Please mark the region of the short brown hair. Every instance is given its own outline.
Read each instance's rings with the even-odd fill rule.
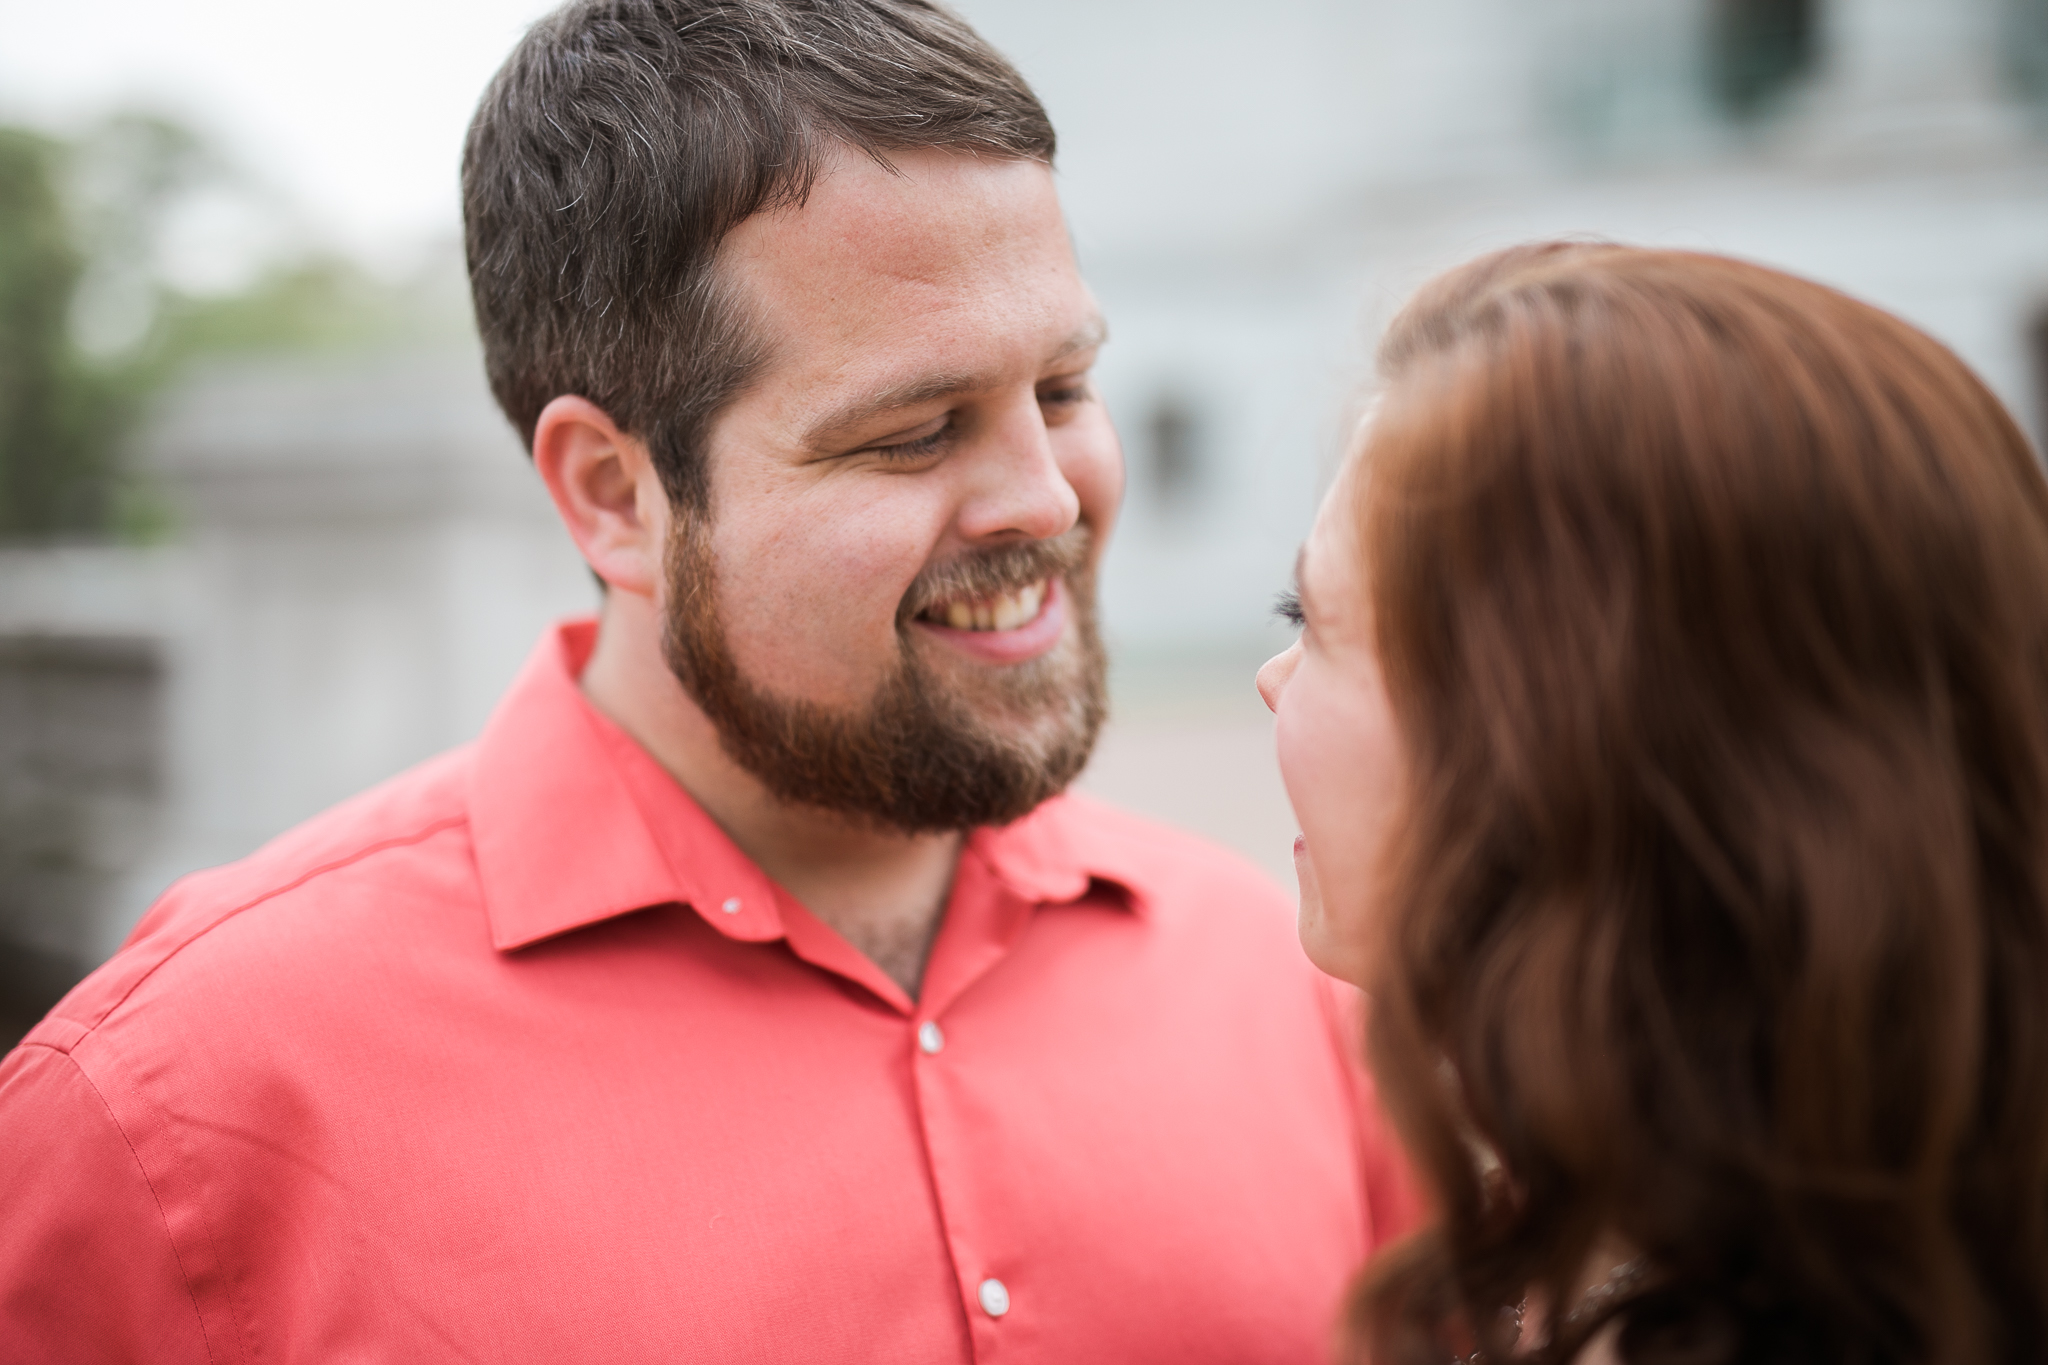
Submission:
[[[831,142],[877,157],[895,148],[934,148],[1051,162],[1056,138],[1042,107],[1018,73],[954,14],[930,0],[574,0],[534,26],[489,85],[470,129],[462,162],[466,242],[474,302],[493,393],[529,447],[540,410],[557,395],[580,394],[648,442],[671,500],[700,508],[706,499],[700,447],[710,420],[745,385],[764,356],[717,282],[714,257],[726,234],[751,215],[804,199]]]
[[[1648,1277],[1615,1307],[1628,1362],[2015,1362],[2038,1359],[2048,1338],[2048,485],[2011,416],[1952,353],[1900,320],[1820,285],[1724,257],[1552,243],[1485,258],[1428,285],[1384,342],[1389,394],[1361,455],[1364,567],[1382,668],[1407,753],[1406,800],[1383,869],[1371,1047],[1381,1090],[1436,1195],[1439,1222],[1375,1266],[1354,1301],[1354,1337],[1380,1365],[1512,1354],[1511,1308],[1528,1292],[1569,1303],[1597,1238],[1616,1235],[1646,1257]],[[1542,1358],[1569,1359],[1599,1322],[1570,1323]]]

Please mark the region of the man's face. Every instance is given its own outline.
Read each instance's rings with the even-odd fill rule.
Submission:
[[[910,150],[891,154],[892,170],[851,152],[832,160],[802,208],[751,218],[725,240],[719,269],[770,351],[762,376],[715,421],[708,440],[709,514],[677,517],[666,606],[669,660],[735,756],[782,798],[833,808],[909,831],[1011,820],[1065,785],[1083,765],[1102,716],[1103,660],[1093,621],[1093,574],[1122,489],[1118,443],[1088,380],[1103,326],[1075,267],[1049,169],[1039,163]]]

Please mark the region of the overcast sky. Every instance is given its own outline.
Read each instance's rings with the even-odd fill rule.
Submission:
[[[316,235],[371,259],[458,233],[456,180],[462,134],[483,86],[528,24],[552,7],[553,0],[354,0],[344,7],[293,0],[101,0],[87,4],[0,0],[0,118],[66,129],[122,105],[179,115],[306,211]],[[1237,0],[956,0],[957,5],[1024,69],[1060,124],[1066,200],[1085,249],[1120,239],[1147,243],[1293,216],[1305,190],[1325,181],[1328,167],[1357,161],[1357,141],[1385,122],[1356,104],[1363,91],[1395,90],[1407,111],[1400,140],[1419,146],[1418,127],[1448,117],[1438,110],[1422,118],[1412,78],[1433,50],[1464,58],[1457,24],[1444,20],[1434,45],[1410,40],[1397,0],[1284,0],[1248,30]],[[1233,193],[1213,193],[1217,166],[1229,166]],[[1462,13],[1499,1],[1432,0]],[[1432,76],[1425,84],[1454,90],[1457,82]]]
[[[353,0],[347,5],[313,5],[294,0],[97,0],[90,4],[55,4],[45,0],[0,0],[0,118],[65,129],[120,105],[172,112],[192,123],[264,180],[277,185],[306,209],[317,231],[344,247],[373,254],[457,231],[456,181],[461,135],[484,84],[528,23],[551,7],[545,0]]]

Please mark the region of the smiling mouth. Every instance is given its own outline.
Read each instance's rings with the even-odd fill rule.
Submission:
[[[920,613],[917,619],[961,630],[987,632],[1014,630],[1031,622],[1039,616],[1049,591],[1050,580],[1041,580],[995,596],[958,598],[935,603]]]

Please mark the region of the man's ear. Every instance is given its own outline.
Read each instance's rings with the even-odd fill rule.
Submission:
[[[660,583],[668,528],[669,504],[644,442],[621,431],[605,411],[582,397],[566,395],[553,398],[537,419],[532,446],[533,459],[565,525],[592,570],[613,589],[652,597]]]

